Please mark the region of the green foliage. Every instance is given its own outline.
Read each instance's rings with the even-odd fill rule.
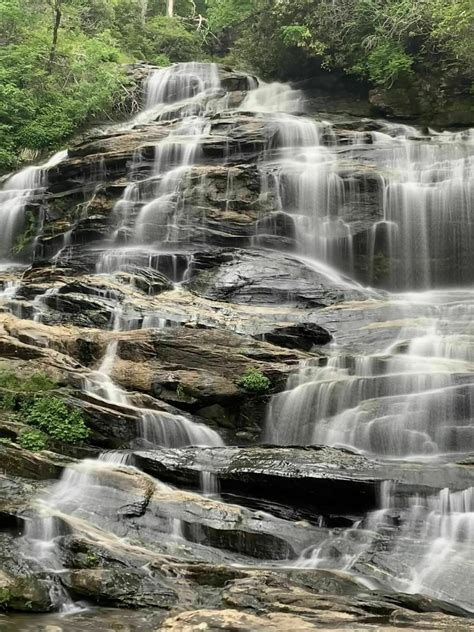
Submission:
[[[90,551],[85,554],[84,563],[84,567],[89,568],[94,568],[98,566],[100,561],[100,558],[94,553]]]
[[[78,410],[72,410],[61,398],[54,395],[52,391],[57,390],[58,385],[45,374],[38,372],[23,378],[13,371],[0,370],[0,407],[7,410],[14,411],[19,421],[34,427],[31,431],[31,436],[25,432],[20,437],[20,444],[29,449],[44,449],[37,447],[30,448],[29,443],[36,446],[35,441],[40,442],[39,436],[45,442],[51,439],[73,444],[81,442],[89,437],[90,431],[85,422],[82,412]]]
[[[255,12],[257,8],[257,3],[253,0],[207,0],[207,10],[210,27],[214,31],[233,28],[237,27],[250,18]]]
[[[162,65],[174,62],[205,59],[212,55],[270,78],[293,79],[310,76],[324,69],[348,74],[386,88],[426,75],[433,70],[449,78],[453,84],[470,85],[474,76],[474,2],[468,0],[277,0],[175,0],[175,18],[166,17],[166,0],[54,0],[0,0],[0,21],[2,25],[0,55],[0,171],[16,168],[25,158],[58,147],[79,128],[95,118],[107,118],[119,112],[127,80],[122,64],[140,60]],[[53,8],[57,4],[61,9],[61,19],[56,30]]]
[[[46,449],[48,444],[48,439],[47,435],[39,430],[34,429],[30,429],[22,432],[19,437],[19,444],[24,448],[33,451],[40,451]]]
[[[27,377],[23,378],[13,371],[7,370],[0,370],[0,407],[13,411],[17,410],[25,402],[30,402],[36,395],[56,389],[58,385],[44,373],[37,372]]]
[[[454,72],[468,80],[473,78],[474,48],[474,3],[470,0],[324,0],[296,0],[275,3],[268,0],[247,0],[241,10],[239,0],[208,0],[210,22],[223,42],[228,35],[230,24],[233,38],[230,57],[244,67],[252,67],[264,75],[277,76],[286,79],[311,74],[316,69],[338,70],[368,80],[375,85],[390,87],[397,82],[402,82],[414,74],[423,74],[432,69]]]
[[[61,19],[56,33],[57,43],[53,45],[54,35],[53,3],[49,0],[0,0],[0,22],[2,26],[0,56],[0,171],[16,168],[26,153],[55,149],[82,126],[92,119],[109,117],[117,100],[121,97],[126,79],[123,63],[139,60],[160,64],[202,58],[202,34],[197,32],[193,15],[197,5],[189,0],[176,0],[176,18],[165,18],[166,0],[56,0],[61,10]]]
[[[378,45],[369,55],[367,59],[367,73],[369,77],[375,84],[392,86],[397,79],[412,73],[412,66],[415,60],[405,52],[400,45],[387,42]]]
[[[6,607],[9,603],[11,601],[12,597],[11,593],[9,589],[5,587],[1,587],[0,590],[0,608],[6,608]]]
[[[0,445],[4,445],[8,446],[12,444],[13,442],[11,438],[5,437],[0,437]]]
[[[23,409],[24,420],[30,425],[34,426],[45,433],[50,437],[56,440],[74,444],[83,441],[89,437],[90,431],[87,427],[81,411],[77,410],[71,410],[64,401],[56,397],[42,397],[34,400],[32,403],[26,403]]]
[[[182,62],[191,61],[199,58],[202,55],[200,47],[201,41],[197,34],[191,32],[186,29],[181,21],[175,18],[161,17],[155,17],[147,23],[147,36],[150,41],[150,47],[153,51],[152,60],[158,55],[164,56],[174,62]]]
[[[269,379],[261,372],[257,369],[253,368],[248,368],[240,380],[238,384],[246,390],[253,393],[265,393],[269,391],[271,387],[271,383]]]

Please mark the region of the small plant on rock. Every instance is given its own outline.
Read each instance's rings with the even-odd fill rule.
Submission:
[[[47,448],[48,443],[48,439],[47,435],[39,430],[33,429],[29,429],[31,430],[26,430],[20,434],[18,442],[24,448],[33,451],[40,451]]]
[[[239,381],[239,385],[249,392],[262,394],[268,392],[271,387],[271,383],[269,379],[261,372],[257,369],[253,368],[248,368]]]
[[[87,427],[81,411],[77,410],[71,410],[63,400],[55,397],[42,397],[35,400],[31,403],[26,403],[22,410],[25,422],[30,425],[34,426],[54,439],[68,443],[78,443],[88,438],[91,432]]]
[[[85,554],[84,565],[87,568],[93,568],[98,566],[100,562],[100,558],[94,553],[89,551]]]

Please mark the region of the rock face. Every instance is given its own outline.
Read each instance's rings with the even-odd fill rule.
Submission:
[[[308,95],[283,84],[261,84],[254,77],[212,64],[188,63],[161,70],[142,64],[129,70],[143,80],[126,105],[134,119],[85,134],[62,156],[16,175],[0,195],[1,214],[13,228],[12,260],[0,265],[0,606],[13,630],[25,625],[22,612],[41,612],[46,628],[65,629],[58,610],[79,600],[95,609],[70,615],[67,626],[169,630],[469,630],[472,604],[472,351],[470,290],[419,291],[472,281],[471,180],[472,136],[469,132],[429,134],[410,126],[369,119],[360,91],[353,95],[360,117],[347,116],[347,100],[333,81],[335,116],[328,116],[329,99],[322,85]],[[43,452],[25,450],[22,435],[34,421],[27,409],[36,399],[62,399],[68,411],[79,412],[91,432],[82,445],[55,438]],[[24,386],[37,374],[54,385],[43,394]],[[324,111],[313,117],[303,114],[305,100]],[[384,108],[385,95],[371,95]]]
[[[362,512],[377,508],[376,493],[380,481],[389,480],[397,481],[398,493],[408,495],[427,490],[438,491],[446,484],[452,491],[465,489],[472,477],[470,465],[450,466],[389,463],[379,462],[347,451],[324,447],[299,448],[262,446],[263,447],[189,448],[148,452],[136,452],[134,456],[140,468],[162,480],[175,484],[195,487],[199,485],[199,475],[203,470],[212,474],[219,482],[221,491],[274,501],[293,507],[310,507],[318,513]]]
[[[367,297],[367,293],[342,279],[335,280],[300,261],[272,252],[234,252],[227,250],[202,256],[195,255],[193,259],[192,278],[186,285],[191,291],[213,300],[226,301],[237,303],[262,305],[287,303],[300,307],[320,308],[347,300]]]

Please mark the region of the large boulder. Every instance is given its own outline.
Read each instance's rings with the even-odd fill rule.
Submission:
[[[35,453],[14,444],[11,445],[0,443],[0,459],[2,471],[10,476],[22,477],[27,479],[44,480],[58,478],[62,470],[62,465],[55,460],[53,455],[49,453]]]
[[[0,608],[8,610],[12,610],[28,612],[47,612],[53,608],[47,583],[35,577],[13,577],[0,570]]]
[[[275,252],[251,250],[227,250],[194,254],[190,280],[186,282],[186,287],[197,294],[210,299],[238,303],[258,305],[271,305],[282,303],[303,307],[321,308],[348,300],[366,299],[370,294],[361,287],[335,274],[331,275],[327,270],[290,256]]]

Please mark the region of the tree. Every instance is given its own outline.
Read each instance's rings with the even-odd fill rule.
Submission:
[[[53,27],[52,40],[49,57],[48,64],[48,74],[51,74],[53,67],[55,61],[57,48],[58,38],[58,34],[61,22],[62,15],[61,8],[62,0],[53,0],[51,4],[53,12]]]

